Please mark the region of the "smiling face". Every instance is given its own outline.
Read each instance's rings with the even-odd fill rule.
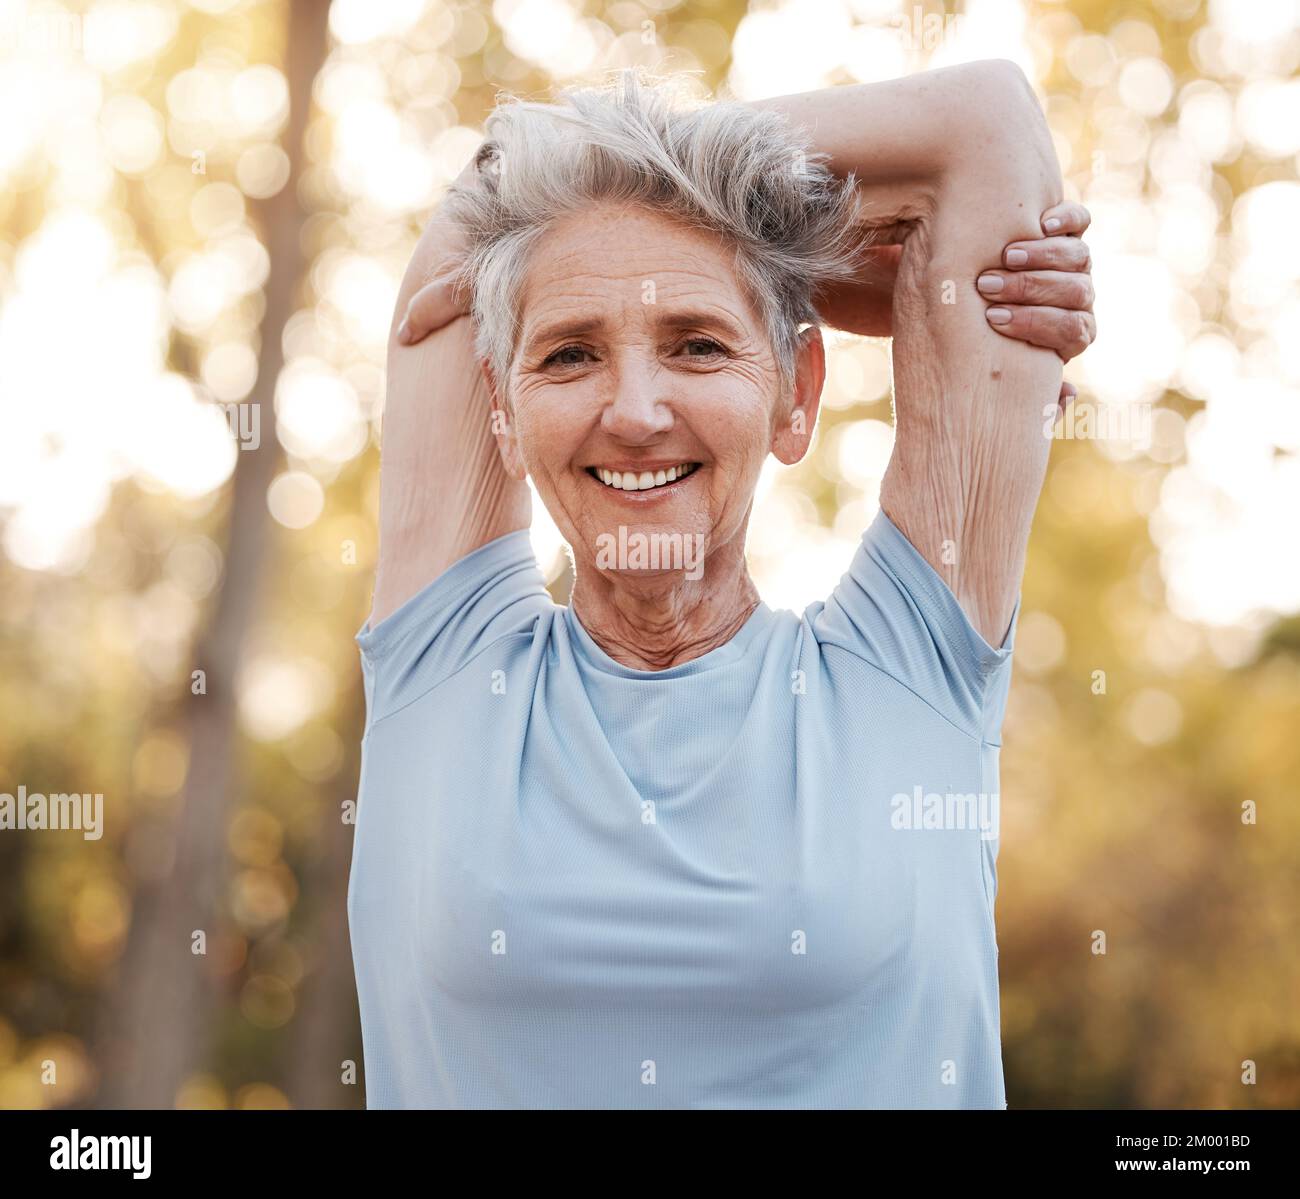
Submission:
[[[532,251],[522,302],[521,332],[506,386],[509,420],[499,438],[504,462],[515,477],[529,476],[580,565],[641,574],[663,574],[664,563],[648,568],[636,559],[611,564],[601,550],[620,535],[676,536],[701,549],[706,560],[723,548],[740,549],[759,472],[769,451],[788,464],[801,458],[810,440],[824,369],[820,336],[814,327],[801,336],[794,390],[783,384],[763,323],[748,301],[731,265],[733,250],[718,239],[641,208],[605,207],[565,219],[548,229]]]

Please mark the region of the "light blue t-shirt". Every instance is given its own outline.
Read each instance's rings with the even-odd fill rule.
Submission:
[[[1016,619],[1000,650],[985,643],[942,580],[883,512],[873,520],[835,592],[800,615],[760,605],[731,641],[692,661],[658,672],[626,668],[602,652],[570,610],[551,601],[524,530],[498,538],[459,561],[389,617],[359,634],[368,709],[348,906],[363,1036],[369,1108],[1004,1108],[995,927],[998,755]]]

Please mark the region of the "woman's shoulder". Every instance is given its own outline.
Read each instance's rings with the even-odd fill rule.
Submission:
[[[368,620],[356,635],[366,681],[369,718],[372,722],[452,677],[494,645],[511,638],[536,634],[560,610],[550,595],[526,530],[519,530],[494,539],[458,560],[373,627]]]

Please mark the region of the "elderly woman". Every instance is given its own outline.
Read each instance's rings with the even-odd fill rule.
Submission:
[[[1043,415],[1063,396],[1060,361],[1087,345],[1092,330],[1083,209],[1065,204],[1047,127],[1021,72],[990,62],[761,103],[685,106],[631,78],[548,105],[508,103],[490,117],[487,141],[426,230],[398,298],[384,423],[378,573],[371,616],[359,634],[368,708],[349,908],[364,1041],[368,1104],[374,1107],[1004,1107],[994,907],[998,749],[1026,541],[1048,454]],[[875,516],[834,592],[799,615],[767,607],[746,570],[744,535],[766,456],[791,465],[808,453],[825,378],[821,324],[892,338],[898,435]],[[554,604],[530,549],[530,478],[573,553],[571,602]]]

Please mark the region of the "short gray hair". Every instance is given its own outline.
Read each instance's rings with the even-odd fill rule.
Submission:
[[[670,79],[653,80],[628,68],[603,86],[566,90],[554,105],[507,98],[486,120],[486,140],[476,155],[476,185],[451,188],[447,208],[467,236],[468,251],[458,275],[469,291],[477,333],[476,352],[489,362],[504,392],[521,325],[520,302],[531,248],[553,221],[605,201],[638,204],[694,228],[712,231],[734,246],[738,282],[763,321],[784,385],[793,383],[797,330],[802,323],[821,323],[814,302],[820,287],[851,277],[858,268],[863,242],[854,225],[854,176],[839,180],[783,115],[729,100],[688,106]]]

